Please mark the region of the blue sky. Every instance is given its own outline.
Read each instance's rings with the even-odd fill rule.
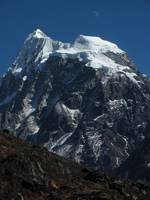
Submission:
[[[54,39],[61,40],[65,42],[72,42],[80,34],[99,36],[105,39],[116,43],[119,47],[128,52],[129,55],[137,65],[140,71],[150,76],[150,4],[150,0],[0,0],[0,74],[4,73],[14,60],[25,39],[29,33],[38,28],[42,30],[48,35]]]

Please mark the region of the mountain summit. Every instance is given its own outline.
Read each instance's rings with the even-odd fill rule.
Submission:
[[[36,30],[28,36],[18,56],[12,66],[2,78],[0,86],[0,122],[1,128],[6,128],[12,130],[16,136],[26,139],[35,144],[39,144],[44,146],[50,151],[85,164],[91,167],[108,171],[120,166],[146,137],[149,137],[150,117],[150,83],[147,77],[139,72],[134,64],[125,52],[116,45],[101,38],[81,35],[71,44],[53,40],[47,36],[40,30]]]
[[[51,56],[56,56],[60,57],[65,58],[77,59],[86,63],[86,66],[92,67],[96,69],[106,67],[110,72],[122,71],[124,72],[130,70],[128,65],[131,65],[130,61],[125,52],[118,48],[118,46],[112,43],[102,39],[98,37],[87,36],[83,35],[79,35],[72,44],[66,43],[61,43],[63,42],[53,40],[40,30],[38,29],[32,33],[31,32],[25,41],[24,45],[19,55],[14,63],[14,73],[22,72],[22,68],[27,69],[30,65],[30,60],[33,67],[40,68],[49,58]],[[127,77],[134,79],[135,74],[131,74],[126,73]],[[113,54],[118,55],[118,60],[114,60]]]

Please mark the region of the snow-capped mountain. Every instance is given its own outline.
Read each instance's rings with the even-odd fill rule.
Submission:
[[[48,37],[41,30],[36,30],[28,36],[18,56],[12,66],[3,77],[0,86],[0,120],[1,128],[6,128],[12,130],[18,136],[28,140],[33,143],[45,146],[48,150],[98,169],[111,170],[121,164],[139,144],[143,139],[149,135],[150,120],[150,82],[146,76],[138,72],[134,64],[129,58],[127,54],[116,45],[101,38],[81,35],[71,44],[55,41]]]

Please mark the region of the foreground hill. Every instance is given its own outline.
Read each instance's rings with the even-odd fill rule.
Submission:
[[[73,162],[60,157],[52,153],[50,153],[44,148],[33,146],[19,139],[17,139],[1,131],[0,134],[0,199],[3,200],[62,200],[133,200],[146,200],[150,199],[150,183],[142,181],[135,182],[125,181],[119,178],[110,177],[102,173],[94,172],[77,164]]]

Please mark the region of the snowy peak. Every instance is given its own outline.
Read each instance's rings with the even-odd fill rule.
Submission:
[[[87,66],[97,69],[99,68],[106,67],[112,71],[120,70],[123,67],[115,63],[115,59],[106,53],[111,52],[116,56],[125,54],[125,52],[120,49],[117,45],[102,39],[99,37],[80,35],[77,38],[72,44],[67,43],[63,43],[59,41],[54,40],[47,36],[44,32],[38,29],[31,33],[30,33],[26,40],[25,39],[24,45],[15,62],[12,71],[15,75],[23,71],[29,72],[30,68],[41,69],[45,62],[52,56],[57,56],[61,57],[65,59],[69,58],[74,59],[85,62]]]
[[[23,46],[19,54],[14,63],[13,73],[16,74],[17,72],[17,74],[23,71],[24,70],[28,71],[31,67],[34,68],[38,67],[48,59],[49,55],[53,50],[53,40],[47,36],[45,36],[47,35],[40,30],[38,28],[37,30],[29,34],[29,35],[25,41]]]
[[[33,52],[33,54],[36,54],[34,53],[39,52],[46,47],[47,47],[47,51],[52,52],[53,50],[53,40],[49,37],[43,32],[39,29],[35,30],[34,32],[30,33],[26,40],[25,39],[24,45],[22,51],[26,51],[30,53]]]
[[[95,50],[101,50],[103,52],[111,51],[117,53],[123,53],[123,51],[122,50],[118,48],[118,46],[112,43],[102,39],[100,37],[96,37],[90,36],[80,35],[75,41],[73,45],[73,47],[78,49]]]
[[[46,34],[39,29],[38,29],[33,32],[29,34],[29,35],[25,41],[23,46],[17,58],[14,63],[14,67],[13,67],[12,71],[15,75],[17,72],[17,74],[25,70],[29,72],[30,68],[41,68],[46,61],[47,61],[50,56],[51,55],[58,50],[69,48],[70,44],[59,42],[61,41],[56,41],[47,36]]]
[[[44,38],[48,36],[44,33],[44,32],[39,29],[36,29],[34,32],[30,33],[27,39],[31,39],[32,37],[37,38]]]

